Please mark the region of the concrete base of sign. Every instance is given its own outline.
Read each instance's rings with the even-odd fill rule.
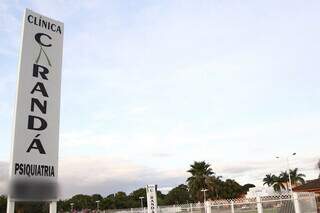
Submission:
[[[12,202],[8,196],[7,203],[7,213],[14,213],[15,203],[13,200]]]
[[[57,202],[51,202],[49,208],[49,213],[57,213]]]

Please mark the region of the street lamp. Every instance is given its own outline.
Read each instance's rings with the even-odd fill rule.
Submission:
[[[207,189],[202,189],[201,191],[203,192],[204,196],[204,204],[206,201],[206,196],[205,192],[209,190]]]
[[[73,212],[73,209],[74,203],[70,203],[71,207],[71,212]]]
[[[143,201],[144,197],[139,197],[139,198],[141,202],[141,208],[143,212]]]
[[[286,165],[287,169],[286,170],[288,174],[289,182],[289,189],[290,193],[294,192],[292,190],[291,177],[290,170],[289,161],[289,157],[297,155],[296,154],[295,152],[290,155],[286,157]],[[280,159],[280,157],[278,156],[275,157],[278,159]]]
[[[98,203],[97,204],[97,212],[99,212],[99,205],[100,201],[98,200],[94,202]]]

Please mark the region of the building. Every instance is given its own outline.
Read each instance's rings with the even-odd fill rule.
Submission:
[[[248,198],[254,198],[258,196],[260,197],[265,196],[270,196],[278,194],[274,191],[273,187],[251,187],[253,188],[249,188],[249,190],[246,195],[245,197]]]
[[[311,180],[310,180],[306,182],[307,183],[301,185],[294,188],[293,189],[294,192],[312,192],[316,194],[316,198],[317,204],[318,212],[320,212],[320,178],[317,179]]]
[[[320,195],[320,178],[317,179],[311,180],[310,180],[306,182],[306,183],[293,188],[293,191],[296,192],[313,192],[319,195]]]

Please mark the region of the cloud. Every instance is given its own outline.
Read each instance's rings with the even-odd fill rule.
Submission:
[[[124,191],[129,193],[138,188],[143,187],[148,184],[157,184],[160,189],[167,191],[174,187],[184,183],[189,175],[186,171],[188,166],[181,168],[169,169],[157,169],[138,164],[126,159],[102,156],[77,156],[60,158],[59,165],[59,180],[62,194],[62,198],[67,198],[79,193],[88,194],[100,193],[104,196],[119,191]],[[256,185],[262,185],[262,179],[268,173],[278,174],[286,169],[281,164],[276,166],[276,161],[241,161],[230,164],[223,162],[211,164],[213,169],[218,176],[222,175],[223,179],[231,178],[236,180],[241,184],[252,183]],[[315,169],[316,158],[303,158],[298,161],[291,162],[292,168],[298,167],[300,172],[307,174],[307,179],[316,178],[318,173]],[[2,161],[0,164],[0,192],[4,192],[6,182],[8,178],[8,163]]]
[[[261,186],[263,184],[262,180],[265,176],[265,175],[270,173],[278,175],[281,172],[287,170],[286,156],[282,156],[282,159],[262,160],[257,159],[255,160],[240,161],[234,162],[222,161],[218,163],[212,165],[217,175],[222,175],[224,179],[229,178],[234,179],[242,184],[251,183]],[[317,178],[317,174],[319,173],[315,168],[315,163],[317,162],[318,156],[312,157],[297,156],[293,158],[289,158],[289,163],[290,169],[294,168],[298,168],[299,172],[305,174],[307,179],[312,179]]]
[[[135,164],[129,161],[118,158],[111,158],[100,156],[90,157],[84,156],[80,157],[66,158],[62,159],[60,165],[59,174],[61,182],[62,191],[64,196],[70,196],[76,193],[85,193],[89,194],[98,193],[105,195],[119,191],[130,192],[138,188],[143,187],[148,184],[157,184],[161,186],[175,185],[184,180],[184,175],[176,171],[162,171]]]
[[[66,194],[97,191],[103,193],[119,190],[129,190],[146,182],[159,182],[169,187],[184,180],[186,168],[195,160],[205,160],[211,163],[217,174],[245,182],[259,182],[265,173],[282,171],[285,166],[272,160],[276,154],[284,156],[292,152],[297,152],[297,162],[291,162],[309,173],[308,177],[316,176],[311,168],[313,159],[318,158],[319,142],[319,81],[317,57],[319,30],[315,28],[319,5],[298,3],[294,4],[262,4],[253,1],[239,4],[208,2],[201,4],[191,2],[155,2],[87,1],[33,1],[21,4],[5,0],[0,6],[0,36],[4,42],[0,43],[1,64],[6,67],[1,70],[0,91],[1,100],[0,113],[2,135],[9,135],[11,124],[9,115],[13,105],[9,104],[15,89],[14,75],[11,71],[16,69],[16,61],[13,55],[17,56],[22,12],[25,6],[65,22],[64,62],[63,67],[61,121],[61,178]],[[9,146],[4,146],[0,156],[9,154]],[[118,170],[111,166],[120,164]],[[300,9],[309,13],[299,13]]]
[[[110,158],[102,156],[78,156],[76,157],[61,158],[59,162],[59,180],[61,191],[61,197],[66,198],[79,193],[86,194],[90,194],[99,193],[105,196],[118,191],[124,191],[129,193],[138,188],[144,187],[148,184],[157,184],[164,187],[174,186],[185,181],[185,173],[174,170],[170,171],[158,170],[135,164],[129,161],[119,158]],[[0,161],[0,194],[5,193],[6,184],[8,179],[8,163]]]

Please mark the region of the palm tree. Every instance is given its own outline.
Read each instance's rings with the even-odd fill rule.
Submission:
[[[191,168],[186,172],[192,173],[191,174],[191,176],[187,179],[187,183],[191,193],[194,199],[200,201],[202,197],[201,189],[207,188],[210,192],[214,188],[214,184],[215,180],[214,177],[214,173],[210,167],[210,164],[208,164],[204,161],[199,162],[195,161],[194,164],[190,165]]]
[[[295,170],[290,170],[290,174],[291,182],[292,185],[304,184],[305,183],[304,176],[305,178],[305,174],[299,173],[298,172],[298,168],[293,169]]]
[[[209,190],[208,197],[210,197],[214,199],[219,199],[220,195],[220,191],[224,190],[222,188],[223,181],[221,180],[222,176],[212,176],[212,182],[208,188]]]
[[[283,183],[282,179],[280,177],[276,177],[275,184],[274,182],[273,187],[274,191],[279,192],[283,189],[286,189],[285,185]]]
[[[283,185],[284,186],[286,187],[284,189],[288,190],[289,188],[289,176],[286,170],[285,172],[281,172],[279,176],[279,181],[281,181]]]
[[[267,174],[265,178],[263,180],[264,184],[263,185],[271,186],[275,183],[276,179],[276,176],[270,173],[271,174]]]
[[[264,184],[262,185],[266,185],[270,187],[272,186],[273,188],[276,192],[280,192],[281,190],[286,188],[284,184],[283,183],[283,177],[286,175],[282,173],[281,172],[280,176],[276,176],[276,175],[269,173],[271,174],[267,174],[263,180]]]

